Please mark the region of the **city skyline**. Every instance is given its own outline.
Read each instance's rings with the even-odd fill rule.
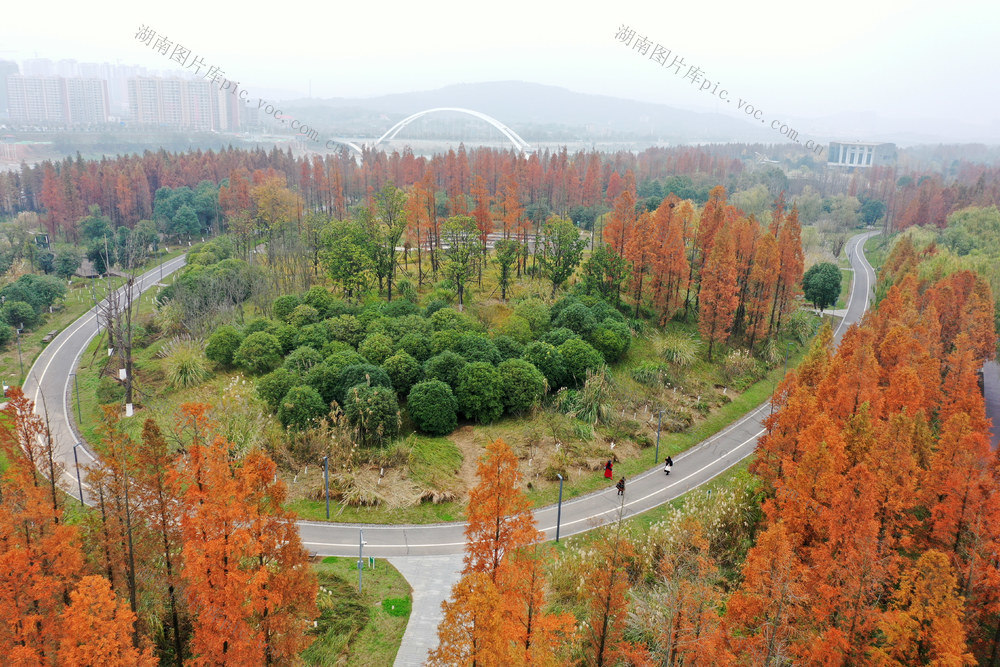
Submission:
[[[773,3],[766,8],[727,5],[672,7],[666,11],[631,2],[611,12],[573,12],[565,5],[543,7],[515,2],[486,15],[472,15],[466,6],[445,2],[417,8],[404,5],[337,7],[309,4],[290,12],[232,11],[189,5],[137,9],[115,0],[97,18],[89,9],[59,2],[60,25],[41,25],[24,6],[5,10],[11,17],[0,58],[22,60],[37,54],[51,58],[130,63],[181,75],[183,68],[134,38],[141,25],[148,26],[221,68],[255,96],[354,98],[432,89],[456,83],[520,80],[700,111],[714,111],[738,118],[737,98],[765,110],[768,117],[826,119],[847,130],[889,118],[936,135],[974,136],[979,131],[985,139],[1000,135],[1000,93],[988,84],[996,51],[989,29],[999,10],[976,0],[931,11],[917,11],[913,3],[897,1],[874,6],[857,1],[808,10],[789,2]],[[706,93],[614,39],[622,25],[683,57],[686,67],[697,66],[706,79],[722,83],[735,99],[729,103]]]

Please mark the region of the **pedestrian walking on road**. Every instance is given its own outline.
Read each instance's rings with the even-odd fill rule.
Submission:
[[[604,471],[604,475],[606,479],[613,479],[613,468],[612,461],[609,459],[606,464]]]
[[[664,469],[665,475],[669,475],[671,471],[673,463],[672,459],[669,455],[665,460]]]
[[[624,495],[625,485],[625,479],[623,476],[616,485],[618,491],[617,495],[622,496]]]

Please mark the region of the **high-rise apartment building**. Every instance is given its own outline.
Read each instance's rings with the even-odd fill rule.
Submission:
[[[7,76],[19,74],[19,68],[16,62],[10,61],[0,60],[0,118],[7,118],[9,115],[9,97],[7,81]]]
[[[67,125],[104,123],[108,121],[109,111],[109,95],[106,81],[93,78],[70,78],[47,76],[11,75],[6,78],[9,101],[9,114],[12,121],[31,123]]]
[[[225,131],[238,129],[240,125],[240,111],[237,97],[204,80],[194,79],[142,77],[128,79],[129,118],[133,122],[144,125],[153,125],[172,128]]]

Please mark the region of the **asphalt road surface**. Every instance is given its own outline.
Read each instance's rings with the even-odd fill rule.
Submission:
[[[770,407],[765,403],[712,437],[674,458],[675,465],[670,476],[663,475],[661,461],[644,473],[628,480],[625,495],[619,498],[613,486],[562,502],[559,534],[563,537],[583,532],[618,519],[620,511],[627,517],[649,510],[704,484],[753,453],[757,439],[763,432],[761,424]],[[39,413],[47,412],[58,461],[63,469],[60,483],[74,495],[78,494],[72,449],[79,440],[70,421],[72,409],[72,373],[81,354],[97,332],[95,311],[91,310],[63,331],[41,354],[32,367],[25,383],[25,394],[33,400]],[[363,530],[364,555],[377,557],[455,554],[464,551],[464,523],[420,525],[365,525],[301,521],[299,525],[304,547],[318,555],[352,556],[358,553]],[[848,326],[861,318],[870,303],[875,283],[875,274],[862,253],[864,240],[879,232],[867,232],[851,238],[845,247],[855,275],[844,317],[834,331],[837,342]],[[557,505],[536,509],[537,525],[550,540],[556,536]],[[150,289],[159,277],[158,267],[144,274],[138,282],[140,289]],[[179,257],[163,265],[163,276],[183,266],[184,257]],[[78,448],[81,466],[93,458],[84,445]]]
[[[23,387],[24,395],[34,402],[36,413],[48,417],[56,461],[61,469],[60,484],[74,496],[79,494],[74,457],[74,445],[82,440],[71,421],[75,403],[71,403],[73,387],[73,374],[83,352],[98,332],[96,308],[92,308],[62,331],[41,353],[30,368]],[[184,266],[187,257],[183,255],[167,261],[138,277],[133,289],[143,292],[154,287],[160,279]],[[81,467],[90,463],[95,459],[84,444],[78,448],[77,454]],[[84,498],[89,498],[84,476]]]

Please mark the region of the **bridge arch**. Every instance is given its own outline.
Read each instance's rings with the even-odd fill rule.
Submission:
[[[462,108],[443,107],[429,109],[415,113],[397,123],[379,138],[373,145],[374,147],[395,137],[401,130],[414,121],[428,114],[443,112],[456,112],[466,114],[487,122],[503,134],[507,139],[511,141],[519,152],[531,151],[530,145],[514,131],[496,119],[486,114],[473,110]]]

